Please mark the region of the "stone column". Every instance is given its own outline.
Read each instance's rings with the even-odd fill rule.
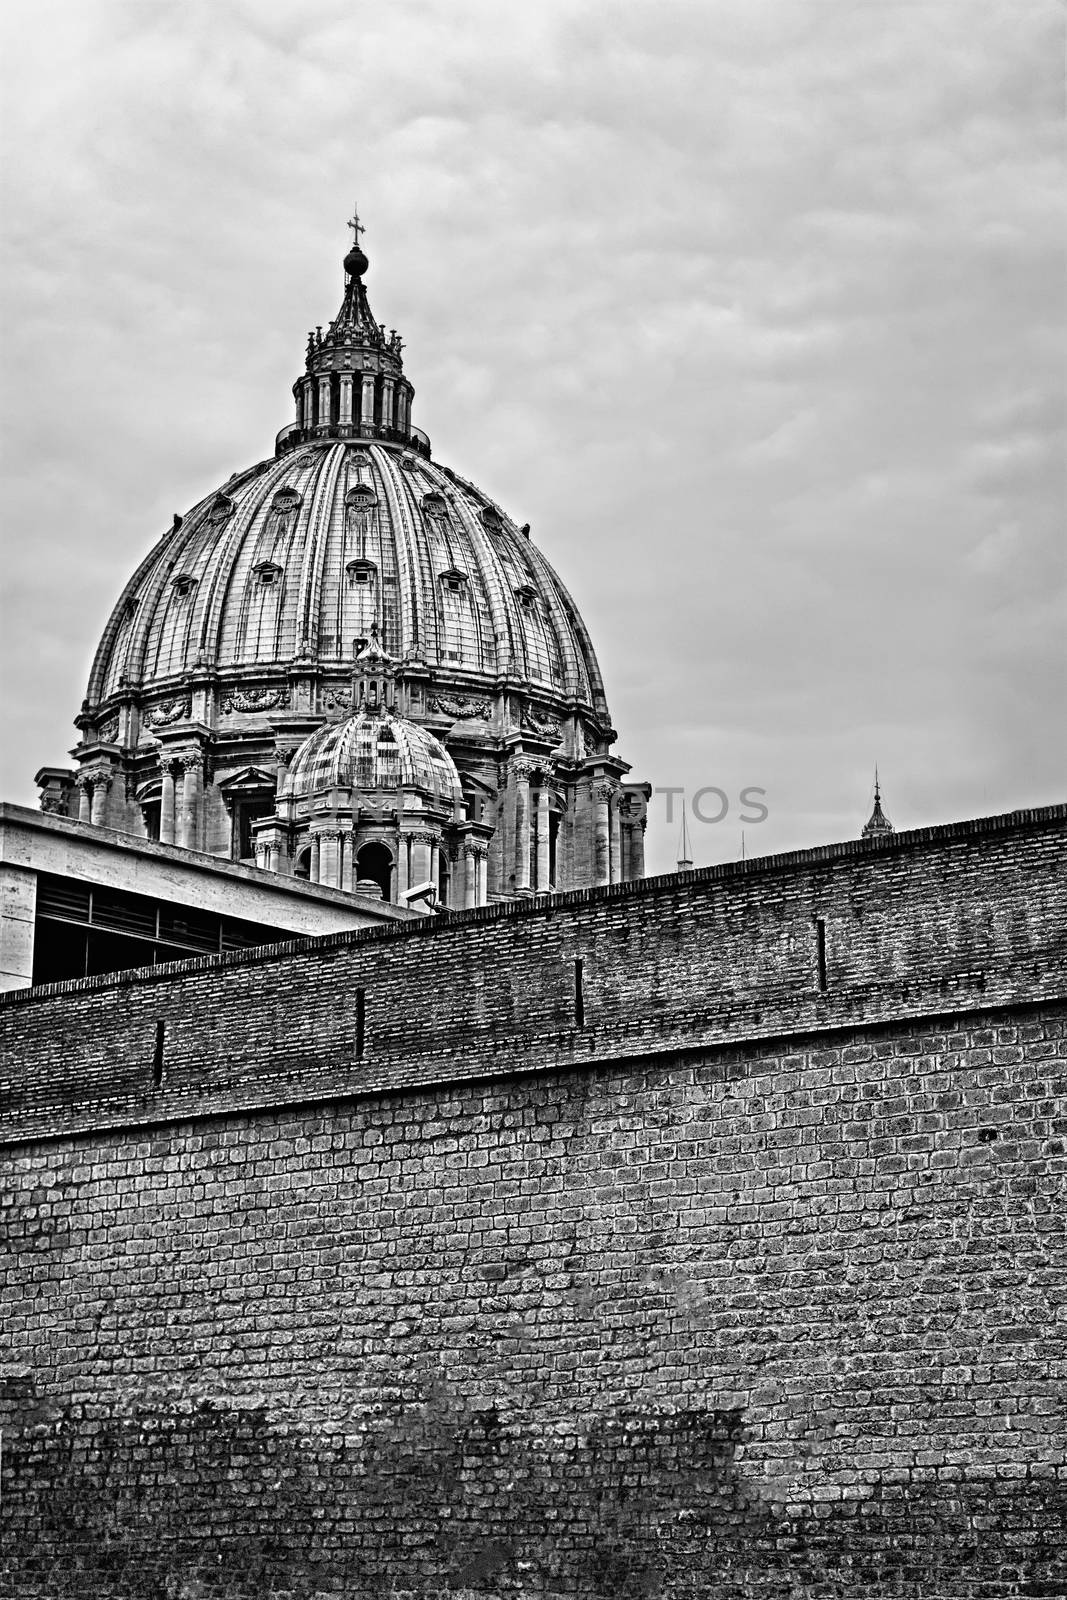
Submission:
[[[477,849],[475,859],[476,870],[475,883],[475,905],[480,906],[487,904],[487,849],[484,845]]]
[[[339,856],[340,834],[333,830],[326,830],[319,835],[318,882],[333,889],[340,886],[340,865]]]
[[[302,426],[306,429],[312,428],[314,424],[314,380],[309,376],[302,379],[302,393],[303,413]]]
[[[319,883],[320,853],[320,842],[318,834],[312,833],[310,843],[309,881],[313,883]]]
[[[536,890],[543,894],[550,889],[549,868],[550,855],[549,848],[550,826],[550,792],[543,784],[537,795]]]
[[[111,786],[111,774],[98,769],[93,775],[92,784],[92,795],[90,815],[90,822],[96,826],[104,826],[106,819],[107,796]]]
[[[621,823],[618,792],[616,792],[610,804],[610,865],[612,882],[620,882],[624,877],[621,849]]]
[[[386,375],[383,379],[382,394],[382,413],[381,420],[383,429],[390,429],[394,427],[394,392],[395,378]]]
[[[514,848],[513,856],[514,886],[516,891],[528,890],[530,886],[530,779],[532,768],[529,762],[518,760],[511,765],[515,780],[514,828],[513,834]]]
[[[474,907],[477,903],[477,852],[469,842],[462,847],[462,882],[460,907],[464,909]]]
[[[82,772],[77,775],[75,781],[78,792],[78,820],[85,823],[89,823],[91,819],[91,802],[90,781],[86,773]]]
[[[328,375],[318,379],[319,419],[318,426],[326,426],[330,421],[331,402],[330,391],[330,381]]]
[[[199,819],[203,755],[197,751],[184,755],[181,759],[183,778],[181,813],[181,843],[184,848],[196,850],[199,843]]]
[[[374,373],[363,373],[362,378],[361,411],[360,421],[362,425],[371,426],[374,420]]]
[[[403,903],[403,895],[410,885],[409,865],[410,851],[410,838],[408,834],[400,832],[397,838],[396,861],[396,890],[398,903]]]
[[[340,885],[343,890],[350,892],[354,889],[355,874],[356,835],[354,829],[342,834],[341,842],[342,855],[341,872],[341,881]]]
[[[610,883],[610,809],[613,787],[610,783],[601,782],[594,785],[594,873],[596,885]]]
[[[411,834],[410,888],[427,881],[431,881],[431,847],[433,843],[433,836],[421,833]]]
[[[351,374],[343,374],[340,379],[340,413],[339,420],[342,425],[352,425],[353,378]]]
[[[175,782],[174,763],[169,760],[164,760],[161,765],[162,778],[160,822],[160,843],[173,844],[175,840]]]

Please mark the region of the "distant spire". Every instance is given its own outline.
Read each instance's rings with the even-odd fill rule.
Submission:
[[[685,812],[683,808],[679,846],[679,856],[677,862],[677,871],[684,871],[692,869],[694,864],[690,854],[690,847]]]
[[[895,832],[893,825],[885,815],[882,808],[878,768],[876,763],[875,771],[874,792],[874,802],[871,816],[862,831],[862,838],[877,838],[887,836]]]

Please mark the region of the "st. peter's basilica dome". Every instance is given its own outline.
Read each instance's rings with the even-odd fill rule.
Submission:
[[[329,328],[309,335],[304,370],[293,387],[296,419],[279,433],[273,457],[239,473],[175,521],[122,591],[97,651],[78,725],[82,736],[71,786],[52,776],[43,803],[97,824],[287,871],[301,870],[297,839],[284,837],[277,807],[289,762],[315,729],[350,716],[370,645],[388,661],[393,710],[406,724],[426,728],[459,770],[463,813],[488,858],[480,900],[640,876],[647,786],[623,782],[628,766],[611,753],[615,737],[593,646],[573,600],[529,535],[483,492],[432,457],[429,439],[411,423],[412,386],[403,371],[402,340],[373,319],[363,279],[369,265],[358,241],[345,258],[343,304]],[[442,860],[464,849],[462,838],[442,842]],[[401,821],[387,847],[399,858]]]

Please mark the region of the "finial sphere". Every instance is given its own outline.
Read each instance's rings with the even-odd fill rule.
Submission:
[[[343,264],[346,271],[353,276],[362,277],[366,272],[369,266],[369,260],[358,244],[353,246],[345,256]]]

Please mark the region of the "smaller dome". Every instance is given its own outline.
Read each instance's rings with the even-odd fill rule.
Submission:
[[[362,709],[339,724],[327,724],[313,732],[297,750],[290,765],[282,795],[298,802],[334,789],[372,791],[416,788],[430,794],[449,811],[462,800],[457,768],[441,742],[429,731],[404,719],[372,709]]]

